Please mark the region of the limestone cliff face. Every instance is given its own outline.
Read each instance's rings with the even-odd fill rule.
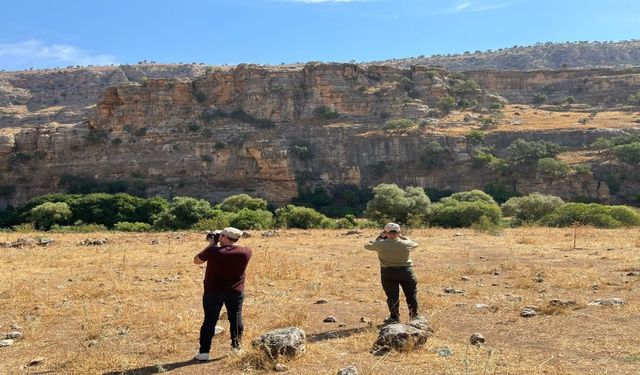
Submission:
[[[252,65],[214,69],[198,66],[129,66],[0,74],[0,206],[23,203],[33,196],[56,191],[72,191],[84,183],[99,184],[107,189],[122,182],[133,193],[168,196],[187,195],[218,201],[229,195],[243,192],[264,197],[276,203],[285,203],[297,195],[299,184],[321,185],[350,184],[365,186],[386,182],[454,190],[467,190],[495,182],[493,177],[468,165],[469,153],[464,136],[448,132],[449,124],[430,125],[392,134],[380,129],[387,119],[406,118],[419,122],[432,116],[431,111],[442,96],[453,95],[451,80],[443,70],[420,67],[402,69],[385,66],[361,66],[353,64],[308,64],[304,66],[263,67]],[[525,98],[538,87],[565,80],[580,81],[578,73],[541,73],[532,76],[477,72],[473,77],[484,87],[516,99]],[[546,181],[533,176],[515,186],[520,192],[539,191],[558,194],[564,197],[585,196],[608,200],[607,186],[591,178],[570,178],[565,181]],[[563,132],[492,133],[486,142],[503,150],[515,138],[546,139],[571,147],[582,147],[609,130],[579,130]],[[425,144],[434,140],[450,148],[453,161],[443,168],[427,169],[421,166],[420,158]],[[625,79],[629,87],[635,86],[635,74],[616,76],[598,87],[616,87]],[[490,99],[480,90],[474,97],[481,103]],[[601,78],[587,77],[592,83]]]

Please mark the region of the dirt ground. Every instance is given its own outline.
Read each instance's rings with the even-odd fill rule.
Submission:
[[[8,347],[0,348],[0,374],[153,374],[163,372],[175,374],[247,374],[273,371],[273,366],[258,368],[250,341],[271,329],[293,325],[307,332],[307,352],[299,358],[282,362],[288,374],[334,374],[346,365],[355,365],[362,374],[640,374],[640,296],[640,233],[635,229],[618,230],[525,228],[507,230],[497,237],[468,230],[424,229],[407,233],[420,244],[413,258],[418,279],[421,313],[429,318],[435,332],[424,347],[413,352],[376,357],[368,352],[378,333],[377,325],[387,316],[376,254],[363,249],[363,244],[378,233],[374,230],[362,230],[362,234],[346,235],[346,230],[281,230],[278,237],[263,237],[258,230],[241,242],[255,249],[248,271],[245,311],[245,354],[237,355],[230,353],[228,331],[214,338],[211,362],[199,364],[190,360],[197,350],[198,332],[202,317],[201,303],[203,268],[192,264],[192,257],[206,245],[202,234],[187,232],[138,234],[101,233],[81,234],[30,234],[0,233],[0,242],[14,241],[20,237],[50,237],[56,242],[44,247],[33,244],[20,248],[0,248],[0,335],[13,330],[10,325],[18,325],[24,337]],[[626,303],[620,306],[596,306],[587,304],[597,298],[622,298]],[[477,331],[486,337],[486,343],[479,347],[468,345],[469,336]],[[86,238],[108,238],[108,244],[100,246],[85,246],[78,244]],[[526,306],[535,306],[541,315],[523,319],[519,313]],[[572,300],[577,303],[566,308],[548,305],[552,299]],[[447,347],[453,354],[441,357],[436,350]],[[45,358],[39,365],[28,365],[36,356]],[[335,316],[337,323],[323,323],[324,317]],[[449,286],[465,293],[444,293]],[[320,298],[328,299],[327,304],[314,304]],[[228,329],[225,319],[218,324]]]

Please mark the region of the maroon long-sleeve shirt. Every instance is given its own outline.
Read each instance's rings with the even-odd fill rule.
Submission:
[[[208,247],[198,254],[199,259],[207,262],[204,283],[204,294],[218,294],[241,293],[244,291],[245,272],[253,251],[248,247],[231,245],[222,247]]]

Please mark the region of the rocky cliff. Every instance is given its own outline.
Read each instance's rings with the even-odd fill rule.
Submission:
[[[20,204],[34,196],[50,192],[96,189],[168,196],[187,195],[218,201],[229,195],[244,192],[281,204],[296,196],[300,186],[351,184],[364,187],[383,182],[451,190],[466,190],[500,182],[523,193],[541,191],[569,198],[579,196],[610,200],[607,185],[596,176],[575,176],[555,182],[533,176],[517,181],[497,181],[497,177],[471,167],[465,133],[480,126],[478,120],[490,105],[503,100],[486,92],[502,94],[515,102],[529,103],[531,94],[546,89],[552,99],[571,93],[588,105],[599,105],[602,97],[613,97],[603,105],[618,104],[623,96],[618,90],[640,91],[637,72],[594,71],[591,75],[584,72],[469,72],[483,89],[471,89],[465,98],[478,103],[475,111],[466,111],[472,121],[458,119],[458,112],[444,118],[435,107],[444,96],[458,96],[460,79],[441,69],[423,67],[401,68],[347,64],[309,64],[302,66],[266,67],[246,64],[231,68],[214,68],[197,65],[177,66],[148,65],[56,70],[0,74],[0,206]],[[638,125],[626,120],[614,125],[538,130],[533,123],[516,131],[499,127],[488,131],[487,144],[503,149],[515,138],[548,139],[572,148],[580,148],[599,137],[634,131]],[[426,168],[423,162],[425,144],[434,141],[446,146],[451,156],[441,168]],[[391,119],[409,119],[420,125],[401,131],[384,131],[384,123]]]

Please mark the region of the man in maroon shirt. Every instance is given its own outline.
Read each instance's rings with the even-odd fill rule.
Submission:
[[[222,306],[225,305],[230,325],[231,344],[232,350],[236,351],[240,349],[240,342],[244,328],[242,318],[242,307],[244,299],[244,291],[245,271],[249,262],[252,252],[251,248],[235,245],[244,233],[236,228],[228,227],[220,231],[219,246],[215,241],[214,236],[207,247],[194,257],[194,264],[207,263],[204,281],[203,305],[204,309],[204,320],[200,330],[200,349],[195,359],[202,361],[208,360],[213,336]]]

